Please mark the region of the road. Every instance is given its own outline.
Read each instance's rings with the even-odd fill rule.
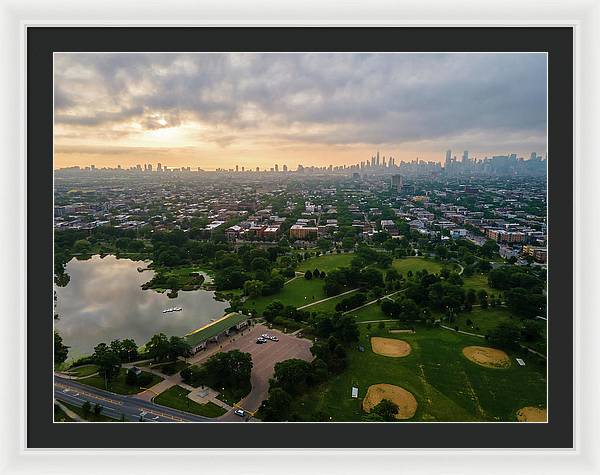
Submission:
[[[184,412],[145,401],[132,396],[119,395],[79,383],[73,380],[55,376],[54,393],[54,399],[81,407],[85,401],[89,401],[92,405],[98,403],[104,407],[102,414],[120,420],[123,414],[128,421],[138,422],[142,416],[145,422],[213,422],[213,419]]]

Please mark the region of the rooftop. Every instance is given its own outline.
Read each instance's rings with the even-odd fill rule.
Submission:
[[[251,318],[238,312],[232,312],[189,333],[185,337],[188,343],[192,346],[194,346],[207,340],[217,335],[245,320]]]

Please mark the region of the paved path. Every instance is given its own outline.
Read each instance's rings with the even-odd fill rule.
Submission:
[[[380,300],[385,298],[389,298],[394,295],[398,293],[400,293],[406,291],[406,289],[402,289],[389,294],[383,296],[377,299],[371,301],[363,305],[347,311],[342,313],[344,314],[348,314],[359,310],[363,308],[373,304]]]
[[[334,296],[319,300],[297,308],[299,310],[307,308],[311,306],[319,304],[332,299],[338,298],[338,297],[352,293],[358,290],[358,288],[356,288],[336,295]]]

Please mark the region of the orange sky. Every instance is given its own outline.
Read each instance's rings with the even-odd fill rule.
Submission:
[[[512,153],[527,157],[531,152],[546,153],[546,56],[538,54],[141,54],[58,54],[54,55],[54,168],[73,166],[126,167],[151,163],[174,167],[187,166],[206,169],[243,167],[306,166],[350,165],[366,161],[379,150],[381,155],[407,161],[416,159],[442,161],[449,147],[458,158],[466,148],[475,158]]]

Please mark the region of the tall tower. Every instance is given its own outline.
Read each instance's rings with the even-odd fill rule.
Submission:
[[[380,158],[379,151],[377,151],[376,160],[376,166],[379,167],[380,165]]]

